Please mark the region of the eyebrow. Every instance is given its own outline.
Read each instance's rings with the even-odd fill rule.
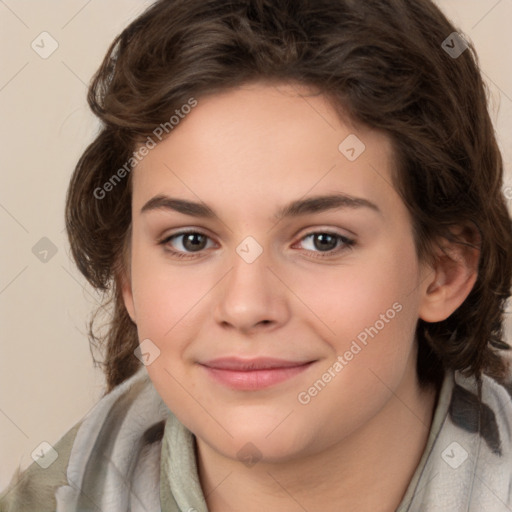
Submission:
[[[353,209],[366,208],[381,214],[382,213],[378,206],[369,200],[344,194],[330,194],[332,195],[315,196],[304,199],[295,200],[281,208],[274,214],[273,219],[278,221],[284,218],[295,217],[306,214],[314,214],[335,209]],[[145,203],[141,210],[140,214],[155,210],[172,210],[186,215],[203,218],[213,218],[217,216],[213,209],[203,203],[180,199],[158,194]]]

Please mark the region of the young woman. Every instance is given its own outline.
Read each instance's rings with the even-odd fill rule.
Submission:
[[[503,167],[474,50],[429,0],[318,0],[164,0],[156,2],[115,39],[89,90],[89,103],[104,127],[82,156],[71,179],[66,208],[67,229],[76,264],[92,285],[111,294],[110,330],[100,340],[91,329],[91,341],[103,343],[108,389],[95,408],[51,449],[59,456],[45,456],[15,478],[0,500],[1,511],[257,511],[506,511],[512,509],[512,404],[502,325],[512,278],[512,226],[503,195]]]

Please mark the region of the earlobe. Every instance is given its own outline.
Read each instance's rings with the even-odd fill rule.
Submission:
[[[419,312],[419,317],[427,322],[439,322],[445,320],[461,305],[470,293],[478,277],[478,266],[480,253],[478,246],[474,244],[474,236],[470,236],[469,239],[459,238],[462,243],[450,242],[444,246],[444,250],[440,247],[436,256],[436,264],[430,268],[430,277],[424,284]]]

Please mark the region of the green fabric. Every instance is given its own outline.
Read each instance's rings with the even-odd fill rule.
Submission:
[[[66,472],[72,446],[76,435],[81,424],[81,420],[71,428],[53,447],[58,452],[58,457],[48,468],[43,469],[34,461],[24,472],[18,467],[8,486],[0,495],[0,512],[55,512],[56,508],[55,493],[57,488],[63,485],[68,485]]]
[[[176,417],[171,411],[166,422],[162,444],[160,492],[162,512],[179,512],[183,511],[208,512],[207,507],[199,481],[195,453],[195,437]]]

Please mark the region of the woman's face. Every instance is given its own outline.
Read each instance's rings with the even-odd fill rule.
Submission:
[[[389,140],[384,134],[341,122],[323,96],[299,96],[299,87],[255,84],[202,99],[173,129],[171,135],[149,152],[133,171],[133,218],[129,280],[123,291],[126,306],[137,327],[150,378],[164,401],[185,426],[216,452],[232,459],[253,455],[271,461],[283,461],[325,450],[367,426],[394,396],[416,387],[414,331],[432,271],[417,262],[409,213],[391,184],[392,154]]]

